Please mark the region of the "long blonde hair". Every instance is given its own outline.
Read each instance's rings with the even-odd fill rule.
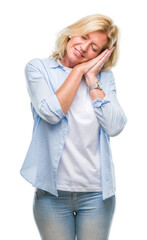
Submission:
[[[111,48],[114,44],[115,48],[112,53],[108,60],[104,65],[101,71],[106,71],[116,64],[118,57],[118,35],[119,31],[117,26],[113,24],[113,23],[112,19],[106,16],[99,14],[93,14],[80,19],[76,22],[71,25],[68,26],[62,30],[57,34],[58,36],[55,43],[55,48],[49,58],[54,57],[56,61],[58,59],[63,59],[66,53],[66,47],[69,40],[69,36],[78,36],[85,35],[91,32],[96,31],[100,31],[106,33],[108,37],[108,41],[104,49],[103,50],[107,48]]]

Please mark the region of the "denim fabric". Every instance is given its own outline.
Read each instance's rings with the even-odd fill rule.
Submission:
[[[112,221],[114,213],[115,207],[115,195],[114,195],[104,201],[102,197],[102,192],[74,192],[64,191],[58,190],[58,197],[46,191],[36,188],[34,196],[33,208],[34,218],[39,232],[42,240],[99,240],[108,240]]]

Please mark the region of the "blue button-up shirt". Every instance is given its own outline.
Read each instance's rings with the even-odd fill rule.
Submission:
[[[34,123],[31,142],[22,166],[19,173],[30,183],[35,187],[49,192],[58,197],[58,192],[56,186],[56,178],[57,170],[64,145],[68,127],[68,112],[64,115],[59,101],[55,93],[58,89],[63,84],[69,73],[66,67],[62,66],[59,61],[56,62],[54,58],[44,59],[35,58],[27,63],[25,69],[25,73],[28,93],[31,101],[30,102]],[[98,136],[100,147],[101,175],[103,200],[115,194],[115,181],[114,164],[113,164],[110,146],[110,136],[116,136],[123,130],[127,120],[125,115],[117,99],[115,83],[114,77],[112,71],[107,71],[105,72],[101,72],[96,76],[102,84],[106,96],[101,100],[97,98],[91,102],[92,105],[100,125],[100,129]]]

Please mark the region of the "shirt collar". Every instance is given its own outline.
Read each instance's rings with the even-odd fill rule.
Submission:
[[[55,68],[59,67],[59,63],[56,63],[58,62],[54,59],[56,58],[50,58],[49,61],[49,68]]]
[[[72,68],[69,68],[62,65],[59,59],[55,60],[55,58],[51,58],[50,60],[49,58],[49,67],[52,68],[56,68],[61,67],[64,71],[68,73],[72,71]]]

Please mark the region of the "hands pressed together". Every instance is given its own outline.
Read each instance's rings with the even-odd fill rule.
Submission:
[[[113,46],[111,49],[107,49],[105,50],[95,58],[92,59],[86,62],[81,63],[75,66],[66,79],[66,80],[56,92],[56,95],[60,103],[62,110],[64,114],[67,112],[70,107],[75,96],[79,86],[81,82],[82,76],[84,75],[86,83],[89,86],[97,82],[97,74],[98,74],[105,63],[109,58],[114,48]],[[105,93],[101,90],[97,89],[92,89],[90,92],[91,99],[94,100],[97,98],[103,99],[105,97]]]
[[[99,55],[95,58],[86,62],[79,64],[78,67],[80,67],[81,71],[83,71],[83,76],[84,74],[86,82],[89,86],[90,83],[92,83],[92,79],[96,78],[97,74],[99,73],[103,66],[108,60],[115,47],[114,45],[111,49],[107,49],[105,50]]]

